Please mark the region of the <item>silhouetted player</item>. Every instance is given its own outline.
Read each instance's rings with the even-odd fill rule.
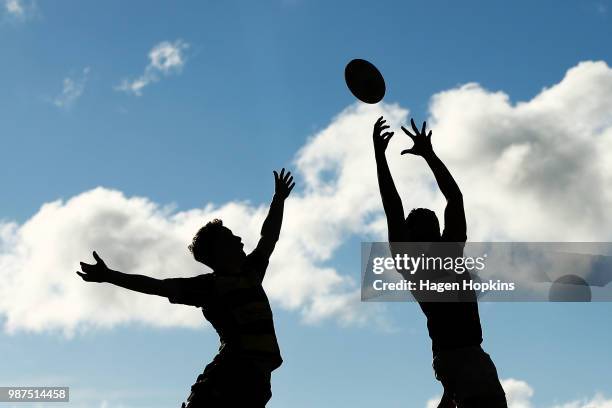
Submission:
[[[213,273],[205,274],[190,278],[172,278],[162,280],[110,270],[96,252],[92,253],[97,263],[92,265],[81,262],[82,273],[77,272],[85,281],[106,282],[139,292],[167,297],[171,303],[185,304],[202,308],[203,314],[216,330],[220,338],[219,353],[198,377],[187,400],[186,408],[264,407],[272,395],[270,383],[271,372],[280,366],[282,361],[275,333],[271,308],[262,285],[268,262],[280,234],[285,201],[295,184],[290,173],[282,169],[280,175],[274,170],[275,193],[267,216],[261,230],[261,237],[254,251],[246,256],[241,238],[235,235],[217,219],[208,223],[197,232],[189,248],[195,259],[213,269]]]
[[[482,333],[476,298],[473,292],[468,294],[471,301],[453,302],[423,302],[419,292],[414,295],[426,317],[429,335],[432,340],[433,364],[437,379],[444,385],[444,395],[438,407],[462,407],[488,408],[507,407],[505,395],[498,378],[496,369],[488,354],[481,349]],[[402,202],[392,179],[385,154],[386,149],[394,132],[383,132],[389,127],[381,116],[374,125],[373,136],[379,186],[388,227],[388,238],[390,243],[432,243],[431,248],[440,247],[452,251],[445,256],[462,257],[464,245],[467,239],[462,193],[447,168],[433,151],[431,144],[431,129],[427,135],[425,121],[420,131],[411,119],[413,134],[402,126],[402,130],[414,141],[413,147],[401,152],[423,157],[431,169],[439,187],[447,201],[444,216],[444,230],[441,235],[438,219],[433,211],[423,208],[413,209],[405,219]]]

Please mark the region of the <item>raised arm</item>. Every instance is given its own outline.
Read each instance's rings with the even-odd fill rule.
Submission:
[[[431,169],[438,185],[447,202],[445,210],[445,231],[443,235],[456,241],[465,241],[466,225],[462,194],[456,182],[447,168],[435,153],[432,147],[431,140],[432,131],[426,132],[426,122],[423,122],[421,130],[418,129],[413,119],[411,119],[411,126],[414,134],[402,126],[402,130],[412,139],[414,143],[413,147],[402,151],[401,154],[411,154],[423,157]]]
[[[107,267],[104,261],[98,255],[94,250],[93,256],[97,264],[89,264],[82,262],[80,263],[82,272],[76,272],[84,281],[91,282],[106,282],[131,290],[147,294],[156,295],[166,297],[170,294],[168,285],[162,280],[157,279],[141,275],[128,274],[113,270]]]
[[[387,220],[389,241],[394,242],[401,241],[401,236],[402,226],[404,222],[404,213],[402,203],[390,172],[385,152],[390,140],[394,133],[392,132],[382,132],[389,127],[381,116],[374,125],[373,132],[373,138],[377,170],[378,183],[383,205]]]
[[[293,181],[293,177],[289,171],[285,174],[284,167],[279,174],[275,171],[273,172],[275,181],[275,193],[272,200],[268,214],[262,226],[261,233],[261,237],[255,250],[266,260],[270,257],[279,238],[282,224],[284,208],[284,203],[295,185]]]

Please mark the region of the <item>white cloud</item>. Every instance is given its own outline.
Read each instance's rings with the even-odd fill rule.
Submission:
[[[612,99],[612,70],[603,62],[584,62],[569,70],[561,82],[543,91],[532,100],[512,105],[507,95],[501,92],[492,93],[475,84],[470,84],[435,95],[432,100],[431,109],[434,146],[454,173],[463,190],[466,203],[470,239],[520,240],[531,241],[605,241],[610,239],[612,227],[608,211],[612,202]]]
[[[607,5],[603,3],[597,3],[596,5],[596,9],[599,14],[603,15],[607,15],[608,9]]]
[[[612,203],[612,70],[603,62],[584,62],[569,70],[563,80],[526,102],[511,104],[506,93],[488,91],[473,83],[434,95],[430,103],[434,146],[453,173],[464,191],[470,240],[610,240],[612,222],[606,213]],[[186,251],[187,242],[203,222],[219,216],[253,248],[268,205],[235,202],[176,212],[140,197],[126,197],[120,192],[99,188],[62,201],[47,203],[24,224],[4,223],[0,230],[0,313],[6,317],[5,328],[10,331],[59,329],[69,333],[82,327],[138,322],[154,326],[201,326],[203,317],[194,309],[173,306],[164,301],[106,285],[84,284],[74,273],[78,262],[96,248],[112,268],[159,277],[188,276],[202,272]],[[382,240],[387,234],[378,191],[370,130],[377,117],[383,114],[396,132],[388,151],[390,166],[406,208],[429,207],[442,214],[443,200],[423,159],[398,153],[411,144],[398,127],[408,119],[408,110],[397,105],[381,104],[374,106],[360,104],[348,107],[306,142],[295,157],[299,185],[287,204],[282,236],[272,259],[265,285],[274,306],[298,312],[307,323],[331,318],[343,324],[363,324],[377,319],[385,324],[379,305],[359,303],[359,271],[338,269],[333,259],[339,248],[350,239]],[[171,68],[175,63],[153,58],[157,66]],[[262,188],[271,188],[271,180],[262,180]]]
[[[4,14],[13,21],[22,22],[38,16],[38,8],[36,2],[33,0],[2,0]]]
[[[201,326],[202,318],[196,309],[178,307],[158,299],[136,294],[106,285],[85,284],[74,274],[78,261],[89,255],[95,247],[113,268],[157,277],[188,276],[202,272],[200,265],[193,261],[185,247],[201,223],[219,216],[238,234],[243,235],[247,247],[254,247],[268,204],[255,206],[240,202],[231,202],[218,207],[211,206],[175,213],[144,198],[127,198],[120,192],[99,188],[78,195],[64,202],[58,201],[46,204],[23,225],[5,224],[2,230],[2,254],[0,258],[0,273],[7,275],[0,286],[0,312],[6,316],[5,327],[9,332],[21,329],[34,331],[58,329],[70,334],[79,327],[112,325],[136,321],[155,326]],[[304,193],[295,192],[287,204],[282,236],[272,259],[265,285],[272,302],[285,309],[298,311],[307,322],[313,323],[328,318],[334,318],[342,324],[362,324],[378,320],[383,325],[385,318],[377,316],[380,309],[377,305],[364,305],[359,302],[358,271],[338,271],[330,262],[336,250],[353,234],[368,232],[366,221],[368,214],[378,211],[378,200],[370,191],[375,185],[375,174],[368,174],[369,184],[364,185],[363,173],[355,160],[371,160],[370,141],[366,138],[354,139],[356,132],[371,125],[373,119],[384,112],[390,118],[402,118],[407,112],[397,107],[351,107],[336,118],[332,124],[309,142],[298,155],[297,164]],[[336,166],[340,180],[336,188],[330,188],[323,173],[329,163]],[[272,179],[262,181],[262,188],[272,188]],[[321,149],[325,149],[326,165],[320,161]],[[343,149],[329,150],[338,142]]]
[[[430,399],[426,402],[425,408],[437,408],[437,407],[440,402],[442,397],[441,395],[437,395]]]
[[[96,248],[112,268],[162,278],[177,276],[192,276],[205,271],[191,257],[186,248],[192,236],[205,221],[219,216],[238,234],[242,235],[248,247],[254,246],[267,206],[253,206],[238,202],[175,213],[143,198],[127,198],[120,192],[100,188],[80,194],[65,202],[58,201],[44,205],[39,212],[23,225],[5,224],[2,230],[3,254],[0,258],[0,269],[6,279],[0,288],[0,311],[6,316],[5,329],[10,332],[17,330],[63,330],[68,336],[77,329],[91,326],[108,327],[122,323],[139,322],[158,327],[176,326],[199,327],[204,323],[197,309],[172,305],[162,299],[136,294],[112,286],[83,283],[74,273],[78,266],[77,261],[90,257],[91,249]],[[373,311],[368,312],[360,304],[355,281],[330,267],[319,265],[298,239],[290,238],[301,235],[288,223],[272,260],[265,286],[272,301],[287,309],[299,309],[310,322],[334,316],[344,323],[363,323]],[[300,197],[292,204],[288,202],[287,219],[298,216]],[[312,232],[302,231],[308,238]]]
[[[559,405],[555,405],[555,406],[551,408],[612,408],[612,399],[607,399],[601,394],[596,394],[593,398],[589,399],[587,398],[580,400],[570,402]]]
[[[534,393],[532,387],[524,381],[510,378],[500,381],[505,392],[509,408],[531,408],[532,406],[530,400]]]
[[[531,399],[534,394],[534,390],[527,382],[511,378],[509,379],[500,380],[506,394],[508,408],[537,408],[532,404]],[[591,399],[586,399],[578,401],[574,401],[554,406],[547,405],[548,408],[612,408],[612,399],[606,399],[602,394],[597,394]],[[436,396],[427,401],[425,407],[428,408],[436,408],[442,396]]]
[[[16,16],[21,17],[25,14],[25,10],[20,0],[5,0],[5,8],[8,13]]]
[[[141,76],[135,79],[124,79],[115,89],[139,96],[142,95],[142,90],[150,84],[159,81],[162,77],[180,73],[186,62],[186,58],[184,51],[189,48],[189,44],[181,40],[177,40],[173,42],[163,41],[154,46],[148,54],[149,62]]]
[[[64,77],[62,91],[51,101],[56,107],[64,109],[70,109],[83,93],[89,76],[90,68],[86,66],[78,77]]]

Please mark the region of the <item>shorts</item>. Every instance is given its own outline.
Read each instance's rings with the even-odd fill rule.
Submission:
[[[504,391],[500,383],[495,366],[489,355],[479,345],[451,350],[444,350],[436,353],[433,362],[433,366],[436,378],[443,384],[445,391],[451,395],[458,408],[507,408],[507,404]]]
[[[182,405],[183,408],[226,408],[230,407],[253,408],[264,408],[271,397],[270,373],[263,370],[248,360],[240,359],[224,359],[220,362],[217,358],[208,365],[192,386],[187,402]]]

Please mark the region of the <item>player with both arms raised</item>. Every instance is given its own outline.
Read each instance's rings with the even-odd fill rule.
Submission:
[[[413,293],[426,317],[429,335],[432,341],[433,365],[437,379],[443,384],[444,392],[439,408],[457,407],[462,408],[507,408],[507,403],[494,364],[487,353],[481,348],[482,333],[476,297],[473,291],[459,291],[460,295],[468,300],[452,301],[445,295],[443,299],[423,298],[419,292]],[[392,250],[401,246],[428,245],[434,251],[442,250],[455,259],[461,258],[466,240],[466,223],[462,193],[449,171],[435,153],[431,144],[432,131],[426,132],[426,122],[420,130],[411,119],[413,133],[402,126],[402,130],[415,142],[412,147],[401,152],[422,157],[431,169],[437,183],[447,202],[444,214],[444,229],[442,235],[436,213],[426,208],[413,209],[404,219],[404,209],[390,172],[385,153],[393,132],[385,132],[389,127],[381,116],[374,125],[373,138],[379,187],[388,227],[388,237]],[[469,272],[464,272],[463,278],[469,277]]]

